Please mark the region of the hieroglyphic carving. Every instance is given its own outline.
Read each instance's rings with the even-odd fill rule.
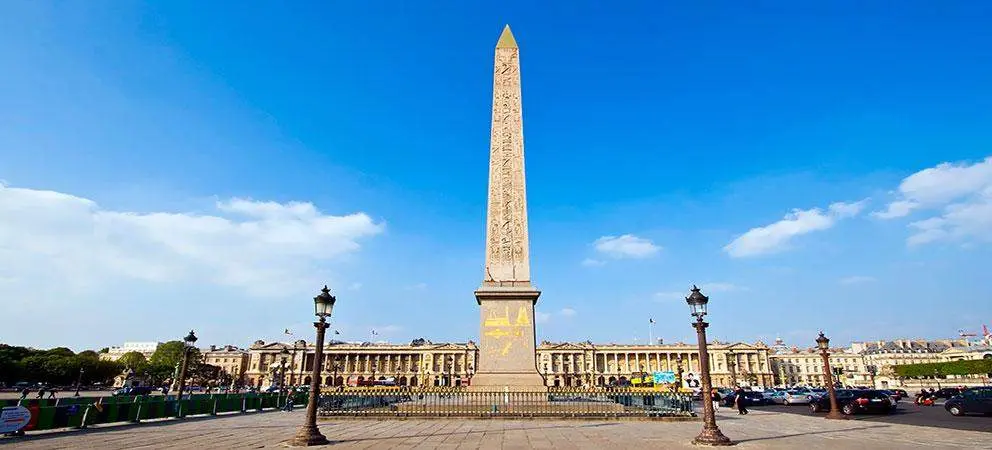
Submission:
[[[515,48],[496,48],[494,72],[488,209],[487,214],[487,237],[485,283],[496,284],[511,282],[515,285],[526,285],[530,282],[523,142],[521,90],[519,64],[519,49]]]

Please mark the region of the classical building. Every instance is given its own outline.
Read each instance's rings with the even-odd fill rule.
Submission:
[[[324,346],[325,353],[322,384],[330,386],[348,385],[349,379],[360,382],[370,379],[385,380],[391,378],[400,386],[437,386],[460,385],[474,373],[478,348],[473,342],[436,344],[422,339],[418,339],[406,345],[392,344],[352,343],[332,341]],[[279,384],[280,378],[286,385],[310,384],[314,358],[314,346],[310,344],[296,356],[292,356],[293,344],[256,342],[250,347],[246,380],[246,385],[261,387]],[[284,348],[289,355],[283,353]]]
[[[247,370],[249,359],[248,351],[239,348],[235,346],[228,345],[221,347],[212,345],[208,348],[200,350],[203,358],[204,363],[214,366],[219,367],[221,374],[229,376],[234,384],[245,384],[243,377]]]
[[[138,352],[145,356],[146,359],[151,357],[152,355],[161,343],[159,342],[126,342],[121,346],[110,347],[106,353],[101,353],[99,356],[101,360],[108,360],[115,361],[125,354],[131,352]]]
[[[775,384],[788,386],[801,385],[821,386],[825,385],[825,377],[823,371],[823,360],[819,350],[811,348],[801,350],[794,347],[790,351],[771,355],[770,360],[775,376]],[[871,384],[871,375],[866,366],[864,357],[860,354],[847,352],[847,349],[837,348],[830,350],[829,359],[831,368],[842,370],[840,376],[834,376],[835,380],[845,386],[867,386]]]
[[[681,365],[683,380],[699,379],[700,373],[698,346],[680,343],[663,345],[644,345],[573,343],[556,343],[544,342],[537,348],[538,368],[549,386],[601,386],[628,379],[636,372],[658,372],[669,371],[678,372]],[[710,367],[713,386],[731,386],[735,380],[737,385],[762,386],[772,386],[773,375],[769,361],[769,348],[761,342],[752,344],[740,343],[729,344],[716,341],[709,343]]]
[[[475,343],[435,343],[419,339],[405,345],[387,344],[332,342],[325,346],[326,352],[322,384],[332,386],[346,385],[351,380],[359,382],[373,378],[377,380],[393,379],[396,384],[404,386],[455,386],[468,385],[475,373],[479,349]],[[695,346],[681,343],[665,345],[637,345],[543,342],[536,350],[538,369],[546,386],[602,386],[629,378],[637,372],[678,371],[681,364],[683,380],[699,379],[698,351]],[[709,347],[713,385],[730,386],[733,379],[740,385],[770,386],[774,382],[767,345],[759,342],[754,344],[713,342]],[[261,387],[278,385],[281,378],[286,385],[309,383],[313,362],[313,347],[309,346],[296,357],[292,356],[293,344],[256,342],[249,350],[248,367],[245,375],[246,385]]]

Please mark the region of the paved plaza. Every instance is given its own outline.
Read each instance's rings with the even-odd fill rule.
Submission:
[[[413,449],[443,448],[448,449],[559,449],[693,448],[689,443],[702,426],[700,422],[598,421],[494,420],[400,420],[348,419],[321,422],[321,430],[338,448]],[[748,416],[740,417],[722,410],[719,424],[726,434],[739,442],[737,448],[774,449],[880,449],[943,448],[992,449],[992,433],[966,431],[873,422],[861,420],[831,421],[817,417],[754,410]],[[277,448],[292,437],[303,418],[302,410],[290,413],[270,412],[212,418],[193,418],[183,422],[169,421],[96,429],[50,433],[19,439],[0,439],[0,448],[21,449],[75,449],[194,448],[198,449],[227,448]]]

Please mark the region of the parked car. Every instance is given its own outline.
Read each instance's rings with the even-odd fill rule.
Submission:
[[[784,405],[808,404],[814,399],[812,393],[801,392],[797,391],[788,391],[783,401]]]
[[[745,406],[761,406],[769,403],[764,397],[761,392],[744,391]],[[736,399],[736,394],[733,393],[723,398],[723,405],[730,407],[735,405]]]
[[[152,387],[148,386],[126,386],[113,391],[111,393],[112,396],[128,396],[149,395],[152,391]]]
[[[890,389],[894,392],[897,393],[900,397],[900,399],[909,397],[909,396],[908,392],[902,389]]]
[[[770,403],[779,404],[785,404],[785,400],[787,396],[787,391],[773,391],[770,395],[766,396],[766,401]]]
[[[862,412],[891,413],[897,408],[896,403],[886,394],[877,390],[862,390],[840,389],[836,391],[837,402],[843,414],[847,415],[851,415]],[[810,402],[810,409],[812,413],[825,412],[830,410],[830,401],[829,396],[821,396]]]
[[[974,387],[963,390],[960,395],[955,396],[946,401],[944,405],[946,410],[953,416],[958,416],[975,413],[992,414],[992,387]]]

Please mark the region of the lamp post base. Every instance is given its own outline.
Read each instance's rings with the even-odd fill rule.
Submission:
[[[320,433],[316,425],[303,425],[300,429],[295,437],[290,441],[290,445],[295,446],[312,446],[325,445],[329,444],[328,439]]]
[[[825,419],[841,420],[845,420],[849,419],[849,417],[843,414],[838,411],[833,411],[832,409],[825,417]]]
[[[735,444],[729,438],[722,434],[718,427],[707,427],[705,426],[698,436],[694,438],[692,442],[694,445],[709,446],[730,446]]]

